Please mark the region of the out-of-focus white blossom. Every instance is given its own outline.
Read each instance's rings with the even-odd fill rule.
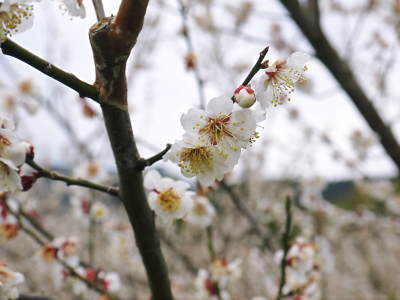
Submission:
[[[60,3],[60,8],[71,16],[74,17],[78,17],[83,18],[86,16],[86,12],[85,7],[83,3],[83,0],[61,0]]]
[[[19,297],[19,293],[17,288],[17,284],[18,285],[24,282],[24,277],[21,273],[13,271],[10,269],[4,264],[0,264],[0,299],[4,299],[11,300],[16,299]]]
[[[256,83],[255,85],[256,97],[265,110],[272,104],[275,106],[284,103],[284,101],[290,101],[289,95],[294,91],[295,85],[299,80],[301,82],[304,71],[307,70],[305,64],[309,59],[309,55],[299,52],[295,52],[286,60],[279,60],[267,67]]]
[[[90,209],[90,215],[93,220],[97,222],[101,222],[105,221],[108,217],[109,215],[109,211],[108,207],[104,204],[100,202],[97,202],[93,204]]]
[[[193,199],[193,204],[187,216],[187,221],[199,227],[204,228],[212,224],[214,218],[216,214],[214,207],[211,205],[210,201],[206,197],[199,195],[194,195],[192,199]]]
[[[191,207],[192,201],[190,194],[187,191],[189,184],[182,181],[175,181],[170,178],[162,177],[156,170],[150,170],[146,175],[144,179],[144,186],[151,191],[148,195],[148,201],[151,208],[161,220],[163,222],[167,224],[171,223],[177,219],[183,218],[187,213]]]
[[[75,267],[79,265],[80,260],[78,254],[78,246],[77,240],[75,237],[67,238],[61,237],[57,237],[52,243],[52,245],[56,247],[58,249],[57,252],[57,257],[65,262],[69,265],[73,267]]]
[[[109,273],[103,272],[99,272],[98,277],[104,290],[104,291],[111,292],[116,292],[121,288],[121,284],[119,274],[115,272],[107,272]]]
[[[291,244],[286,257],[286,277],[285,284],[283,287],[283,294],[285,295],[289,294],[300,297],[306,300],[319,299],[320,295],[318,284],[320,273],[319,271],[320,267],[317,261],[317,256],[316,245],[313,243],[306,242],[303,238],[299,237]],[[283,251],[281,250],[276,253],[275,258],[277,264],[280,264],[283,258]]]

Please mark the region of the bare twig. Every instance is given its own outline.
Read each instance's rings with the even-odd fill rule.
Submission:
[[[179,257],[182,262],[188,271],[194,275],[197,273],[197,269],[193,262],[191,261],[190,257],[180,250],[172,241],[168,239],[166,235],[161,232],[160,234],[160,238],[163,243],[173,252],[175,253],[177,257]]]
[[[171,148],[171,144],[167,144],[166,148],[157,154],[147,159],[139,159],[136,164],[136,169],[137,171],[141,171],[145,169],[147,167],[152,165],[163,158],[163,157],[170,149]]]
[[[271,249],[270,241],[269,237],[265,234],[263,230],[255,216],[254,216],[246,205],[240,198],[234,190],[223,181],[220,184],[220,185],[224,191],[225,190],[230,197],[235,206],[238,210],[247,220],[253,230],[256,234],[263,242],[263,246],[264,246],[269,249]]]
[[[56,172],[48,170],[43,167],[39,165],[34,161],[30,159],[26,159],[26,163],[38,172],[39,177],[43,177],[48,178],[52,180],[65,182],[68,185],[73,185],[85,187],[90,189],[99,191],[118,197],[119,193],[118,189],[114,187],[106,186],[95,183],[79,178],[75,178],[61,175]]]
[[[22,294],[16,299],[19,300],[52,300],[54,299],[43,295],[33,294]]]
[[[257,61],[248,74],[242,84],[244,86],[248,85],[249,84],[251,80],[262,67],[262,64],[263,60],[268,52],[269,48],[269,46],[268,46],[262,50],[259,55],[259,57]]]
[[[188,53],[192,55],[196,58],[197,58],[192,39],[190,31],[188,26],[187,13],[187,9],[184,4],[182,0],[178,0],[183,28],[182,29],[182,33],[185,39],[187,45]],[[200,103],[200,107],[203,108],[205,107],[204,81],[201,76],[200,73],[197,62],[195,61],[192,69],[195,77],[198,88],[199,99]]]
[[[291,199],[292,198],[288,197],[287,197],[285,205],[286,213],[286,217],[285,230],[282,237],[283,256],[281,262],[281,275],[277,299],[278,300],[282,299],[283,295],[283,288],[286,282],[286,270],[287,264],[286,259],[287,261],[287,255],[290,247],[290,243],[292,223]]]

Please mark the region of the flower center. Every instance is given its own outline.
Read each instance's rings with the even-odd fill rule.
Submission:
[[[208,118],[208,123],[202,128],[199,131],[200,134],[208,136],[212,145],[217,145],[219,142],[224,136],[233,137],[233,136],[228,127],[229,124],[231,119],[231,115],[230,114],[228,115],[222,115],[215,118]]]
[[[197,148],[188,148],[184,149],[181,153],[181,161],[179,165],[183,170],[192,174],[196,174],[205,173],[212,167],[212,154],[207,147],[199,147]]]
[[[157,200],[157,203],[161,210],[169,212],[175,212],[180,208],[181,204],[181,197],[171,188],[167,190],[159,193]]]

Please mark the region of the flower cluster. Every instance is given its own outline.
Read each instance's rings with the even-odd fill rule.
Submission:
[[[211,186],[215,180],[222,180],[225,174],[231,171],[238,161],[242,150],[248,147],[258,136],[256,129],[257,123],[265,119],[265,111],[271,103],[275,105],[282,104],[284,100],[290,100],[288,95],[294,91],[295,84],[303,79],[303,74],[306,69],[305,64],[309,56],[303,53],[295,52],[286,60],[281,60],[268,67],[268,60],[263,65],[265,70],[255,85],[255,90],[249,85],[243,85],[236,89],[232,97],[225,96],[212,99],[208,104],[205,110],[193,108],[181,117],[181,124],[185,131],[182,140],[176,142],[168,153],[164,155],[164,159],[169,160],[177,164],[181,169],[182,174],[187,177],[196,177],[203,186]],[[261,107],[255,111],[250,109],[257,99]]]
[[[196,288],[197,294],[197,299],[211,300],[224,299],[226,300],[231,299],[230,295],[227,289],[229,285],[234,283],[234,281],[239,279],[241,275],[241,267],[240,269],[241,262],[239,259],[229,262],[224,258],[217,258],[212,262],[207,270],[203,269],[199,270],[198,275],[194,283]]]
[[[205,110],[194,108],[190,109],[187,113],[182,116],[181,123],[186,132],[182,140],[175,143],[164,158],[178,164],[181,169],[182,174],[187,177],[196,177],[203,186],[208,186],[213,184],[215,180],[222,180],[225,173],[230,172],[238,161],[242,149],[250,145],[255,138],[256,120],[251,109],[244,109],[234,110],[234,104],[229,97],[219,97],[211,100],[208,104]]]
[[[317,257],[316,244],[307,242],[302,238],[297,238],[296,241],[291,244],[286,259],[286,279],[285,284],[283,287],[283,295],[293,295],[294,299],[303,300],[319,299],[320,296],[319,291],[318,282],[320,275],[320,267],[317,262]],[[275,259],[277,263],[280,264],[283,258],[283,251],[281,250],[276,253]]]
[[[14,191],[22,189],[21,179],[19,175],[20,167],[25,161],[26,154],[28,150],[28,144],[20,140],[16,135],[13,122],[5,118],[0,118],[0,191]]]
[[[13,271],[10,269],[4,264],[0,264],[0,299],[7,299],[11,300],[16,299],[19,297],[19,293],[17,288],[16,286],[24,282],[24,277],[21,273]]]
[[[60,9],[64,11],[73,17],[78,17],[83,18],[86,16],[86,12],[85,7],[83,3],[83,0],[61,0],[60,3]]]

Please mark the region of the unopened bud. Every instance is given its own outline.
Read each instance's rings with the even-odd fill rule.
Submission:
[[[23,189],[23,191],[27,191],[32,188],[33,185],[36,181],[39,176],[39,174],[40,173],[36,173],[38,172],[27,175],[22,175],[21,178],[21,182]]]
[[[185,61],[186,69],[189,70],[193,69],[195,67],[196,63],[196,56],[194,54],[190,53],[185,56]]]
[[[252,106],[255,102],[256,101],[256,97],[253,89],[249,86],[244,86],[242,85],[234,91],[233,101],[243,108],[248,108]]]

